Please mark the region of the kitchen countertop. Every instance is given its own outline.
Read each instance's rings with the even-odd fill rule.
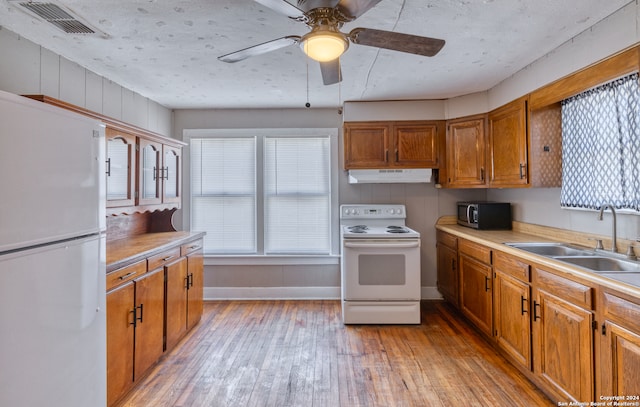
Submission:
[[[640,276],[632,273],[617,273],[598,274],[553,258],[532,253],[505,245],[504,243],[527,242],[555,242],[577,244],[566,240],[555,239],[547,235],[524,232],[518,229],[510,230],[477,230],[459,225],[447,217],[438,220],[436,225],[437,229],[491,248],[520,258],[542,266],[546,266],[561,274],[565,274],[583,279],[595,284],[613,289],[640,298]],[[608,274],[615,278],[606,277]],[[628,274],[625,276],[619,276],[622,274]],[[591,246],[586,249],[593,249]]]
[[[166,250],[206,236],[204,232],[178,232],[164,232],[143,234],[106,242],[106,269],[107,273],[115,270]]]

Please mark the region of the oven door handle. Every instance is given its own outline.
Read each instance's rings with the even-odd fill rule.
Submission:
[[[372,243],[374,242],[368,243],[360,243],[348,242],[344,241],[344,246],[348,248],[378,248],[382,247],[399,248],[411,248],[420,247],[420,241],[404,242],[392,242],[388,241],[380,242]]]

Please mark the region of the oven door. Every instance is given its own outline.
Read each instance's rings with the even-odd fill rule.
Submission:
[[[420,300],[421,295],[420,272],[420,239],[344,239],[343,244],[342,267],[342,292],[343,300],[350,301],[366,300],[371,301],[406,300]]]

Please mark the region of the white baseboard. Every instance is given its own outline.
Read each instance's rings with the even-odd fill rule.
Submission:
[[[249,300],[272,299],[304,299],[308,300],[317,299],[340,299],[340,287],[204,287],[204,300]],[[441,299],[442,297],[435,287],[422,287],[421,294],[423,299]]]

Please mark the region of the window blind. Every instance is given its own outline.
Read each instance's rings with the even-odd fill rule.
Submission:
[[[192,230],[207,231],[204,241],[204,251],[208,253],[229,254],[251,254],[257,252],[256,235],[256,137],[235,137],[233,138],[219,138],[191,139],[190,148],[191,170],[191,214]]]
[[[330,250],[330,205],[331,201],[330,166],[330,141],[328,137],[266,137],[264,144],[264,207],[265,253],[303,253],[328,254]]]

